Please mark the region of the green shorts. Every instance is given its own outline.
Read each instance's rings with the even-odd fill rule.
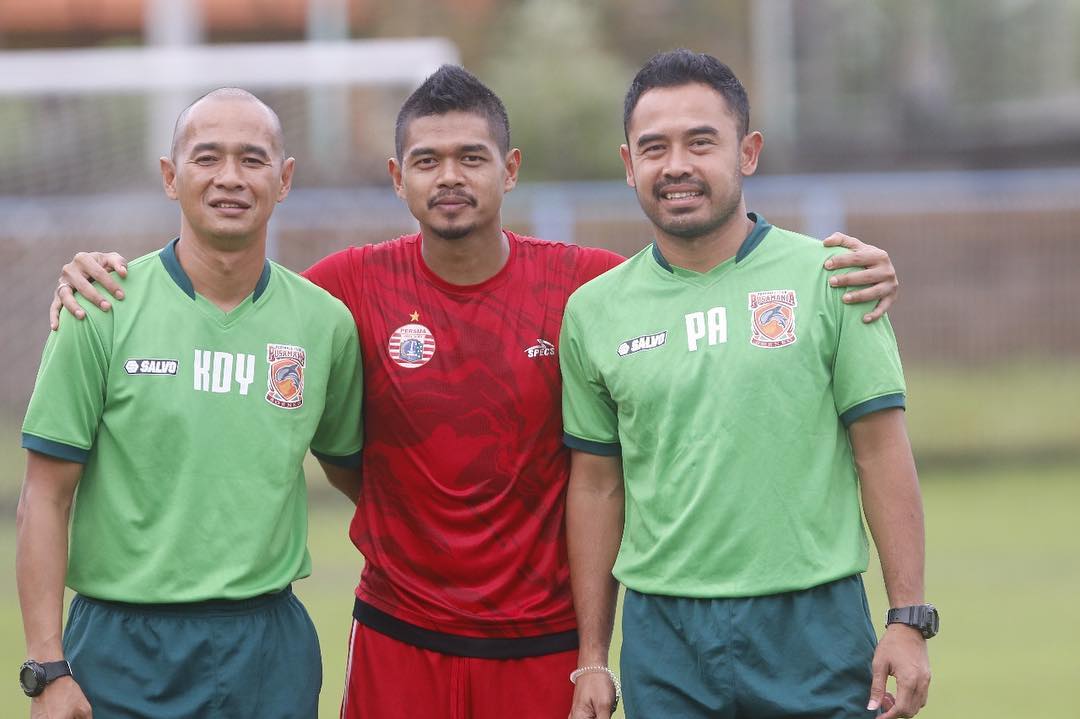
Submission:
[[[661,717],[724,719],[798,717],[822,719],[877,716],[866,710],[871,684],[871,666],[876,640],[860,575],[856,575],[802,591],[748,598],[722,599],[698,599],[641,594],[627,589],[624,602],[621,665],[627,719],[653,719]]]
[[[317,716],[318,696],[322,680],[321,654],[313,623],[290,587],[278,592],[240,601],[209,601],[190,604],[144,605],[108,602],[77,595],[72,601],[62,641],[75,678],[89,700],[95,719],[311,719]]]

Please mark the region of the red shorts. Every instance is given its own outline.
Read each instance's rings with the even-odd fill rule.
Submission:
[[[341,714],[342,719],[502,719],[509,716],[519,719],[563,719],[569,715],[573,691],[568,675],[576,668],[577,650],[521,659],[484,659],[448,655],[412,646],[382,634],[353,620]]]

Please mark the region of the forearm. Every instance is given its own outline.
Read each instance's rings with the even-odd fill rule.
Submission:
[[[877,549],[890,605],[896,607],[924,603],[925,532],[923,508],[916,470],[901,410],[895,409],[875,413],[854,423],[851,429],[851,437],[860,479],[864,512]]]
[[[326,462],[320,459],[319,462],[330,484],[344,495],[355,505],[358,500],[362,482],[362,476],[360,468],[348,468]]]
[[[580,666],[607,665],[615,612],[618,585],[611,572],[619,549],[623,528],[624,504],[621,464],[618,459],[575,453],[567,499],[567,534],[573,596],[578,621]]]
[[[35,459],[32,452],[17,511],[16,576],[28,656],[38,661],[53,661],[64,657],[61,641],[64,586],[68,554],[68,524],[74,486],[71,482],[71,493],[67,492],[62,479],[57,483],[42,473],[43,467],[54,460]],[[75,482],[81,468],[76,466]]]

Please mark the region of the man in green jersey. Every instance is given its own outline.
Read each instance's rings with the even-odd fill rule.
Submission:
[[[624,117],[627,143],[621,148],[628,182],[653,225],[654,244],[580,289],[568,301],[560,342],[566,442],[573,450],[567,517],[574,600],[579,620],[581,666],[596,668],[578,677],[572,718],[608,716],[613,698],[606,666],[618,581],[625,585],[622,668],[628,717],[802,717],[914,716],[926,701],[930,673],[925,639],[936,631],[936,611],[923,603],[924,532],[920,493],[903,417],[905,387],[894,335],[888,321],[862,323],[863,307],[842,304],[822,266],[835,251],[746,212],[741,184],[755,170],[764,139],[750,129],[746,92],[728,68],[714,58],[682,50],[655,56],[637,75],[627,95]],[[879,552],[893,621],[877,645],[860,577],[869,562],[859,492]],[[889,674],[897,679],[896,701],[884,691]]]
[[[222,88],[196,101],[177,120],[171,155],[160,160],[165,193],[181,206],[181,233],[162,250],[133,261],[121,283],[133,298],[107,313],[85,302],[86,321],[65,323],[48,341],[22,431],[28,464],[18,510],[17,578],[29,659],[19,676],[36,716],[153,717],[315,717],[321,678],[320,648],[311,622],[289,585],[310,573],[303,458],[310,447],[334,485],[353,498],[359,486],[361,381],[355,323],[341,302],[265,257],[267,220],[289,191],[295,160],[285,157],[280,122],[271,109],[245,90]],[[64,583],[76,593],[61,637]]]

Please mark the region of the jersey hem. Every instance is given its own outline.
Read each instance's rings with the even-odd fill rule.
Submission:
[[[89,458],[90,450],[81,448],[65,443],[47,439],[23,431],[21,445],[25,449],[55,458],[81,464],[87,464]]]
[[[606,443],[593,441],[580,438],[564,432],[563,439],[564,444],[572,449],[582,451],[591,454],[606,456],[617,456],[621,454],[621,444],[617,442],[615,443]]]
[[[353,617],[359,623],[391,638],[423,649],[449,655],[474,658],[495,659],[516,659],[540,656],[578,649],[578,635],[575,629],[542,635],[523,637],[476,637],[448,634],[413,625],[396,618],[356,598],[354,602]]]
[[[616,575],[616,579],[628,589],[641,594],[698,599],[734,599],[767,596],[803,591],[849,577],[864,574],[867,570],[867,564],[849,566],[838,572],[824,574],[819,577],[811,577],[802,582],[794,582],[765,586],[756,589],[720,588],[712,590],[702,588],[700,584],[695,584],[692,590],[679,586],[679,582],[665,579],[639,583],[632,581],[626,581],[625,577]]]
[[[845,427],[849,427],[857,420],[869,414],[886,409],[895,408],[906,409],[905,394],[897,392],[867,400],[853,406],[841,414],[840,418]]]

